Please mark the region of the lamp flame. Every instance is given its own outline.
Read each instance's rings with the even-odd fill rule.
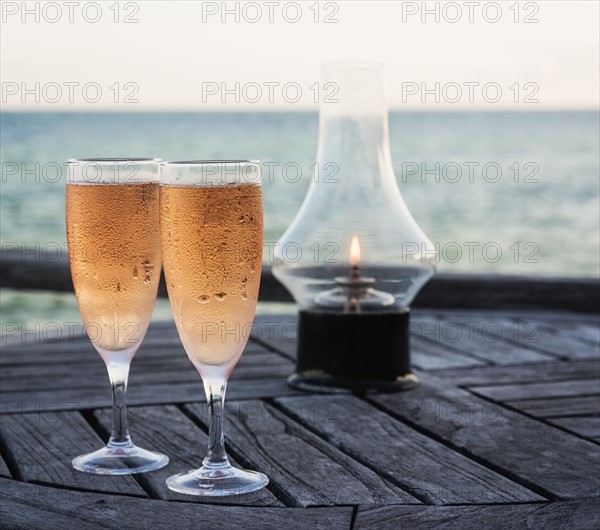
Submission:
[[[359,240],[358,240],[357,236],[353,236],[351,241],[349,261],[351,266],[354,267],[358,266],[361,257]]]

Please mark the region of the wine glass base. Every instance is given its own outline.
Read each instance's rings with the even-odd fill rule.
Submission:
[[[167,486],[173,491],[190,495],[214,497],[238,495],[256,491],[266,486],[269,481],[268,477],[262,473],[254,471],[245,470],[229,466],[218,468],[210,468],[203,466],[202,468],[185,473],[174,475],[166,480]]]
[[[127,475],[147,472],[159,469],[165,466],[169,463],[169,459],[166,455],[146,450],[132,444],[122,446],[114,445],[108,445],[98,450],[91,453],[78,456],[72,462],[73,467],[80,471],[93,474],[108,475]]]

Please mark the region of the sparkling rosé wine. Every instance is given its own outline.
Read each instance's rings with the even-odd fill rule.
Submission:
[[[244,184],[201,187],[164,185],[160,186],[161,231],[167,287],[176,324],[184,346],[190,358],[203,376],[215,370],[229,374],[244,349],[252,323],[258,296],[262,261],[263,217],[261,186]]]
[[[156,297],[161,268],[159,217],[159,183],[117,185],[86,185],[68,184],[66,197],[67,231],[71,270],[79,308],[90,338],[100,353],[109,360],[119,352],[126,356],[132,356],[144,337],[149,323]]]

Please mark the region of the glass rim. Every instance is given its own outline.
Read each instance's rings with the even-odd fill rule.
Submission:
[[[257,160],[237,159],[226,159],[222,160],[188,160],[168,161],[164,161],[160,164],[163,166],[204,166],[208,165],[231,166],[238,166],[251,164],[255,165],[259,165],[261,163]]]
[[[158,158],[73,158],[67,160],[67,163],[72,164],[80,163],[101,164],[112,164],[117,163],[121,164],[132,163],[162,163],[162,159]]]

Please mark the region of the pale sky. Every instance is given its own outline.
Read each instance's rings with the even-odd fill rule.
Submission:
[[[599,5],[597,1],[554,1],[520,2],[517,9],[515,1],[439,2],[364,1],[238,2],[154,1],[120,2],[89,2],[80,0],[75,2],[2,2],[1,60],[2,108],[6,110],[266,110],[316,110],[315,98],[326,96],[320,83],[320,63],[333,60],[372,60],[387,64],[389,101],[392,108],[410,110],[494,110],[597,109],[599,88]],[[422,88],[433,90],[422,103]],[[439,103],[435,102],[435,83],[439,83]],[[423,6],[433,12],[424,16]],[[32,11],[24,14],[23,5]]]

